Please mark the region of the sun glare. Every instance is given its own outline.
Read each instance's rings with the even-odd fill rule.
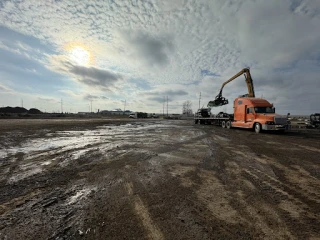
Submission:
[[[73,42],[67,43],[64,47],[67,52],[67,56],[72,63],[77,65],[88,66],[92,64],[93,57],[89,48],[85,46],[81,43]]]
[[[79,46],[75,46],[70,49],[69,54],[70,60],[79,65],[83,65],[87,66],[89,64],[90,60],[90,52],[83,48],[84,47]]]

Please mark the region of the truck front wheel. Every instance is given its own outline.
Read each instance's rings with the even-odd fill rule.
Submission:
[[[254,128],[254,129],[257,134],[261,132],[261,124],[259,123],[255,123]]]

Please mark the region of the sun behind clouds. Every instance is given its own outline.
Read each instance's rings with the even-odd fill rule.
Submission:
[[[72,63],[76,64],[77,65],[87,66],[91,65],[92,61],[92,55],[88,48],[80,44],[76,44],[75,43],[71,44],[68,44],[66,47],[67,52],[68,50],[68,57]]]

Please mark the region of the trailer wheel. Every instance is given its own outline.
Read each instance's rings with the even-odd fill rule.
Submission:
[[[223,120],[221,124],[222,128],[225,128],[226,126],[226,122],[224,121]]]
[[[261,132],[261,127],[260,123],[255,123],[254,125],[254,129],[257,134]]]
[[[230,129],[231,127],[231,121],[227,121],[226,124],[226,128]]]

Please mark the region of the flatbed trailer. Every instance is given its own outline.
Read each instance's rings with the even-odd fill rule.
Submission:
[[[221,125],[218,123],[221,123],[223,121],[228,121],[231,119],[229,118],[220,118],[212,117],[208,118],[198,117],[199,118],[195,118],[195,124],[214,124]]]
[[[215,125],[229,128],[231,128],[234,118],[233,114],[231,114],[220,112],[220,113],[213,116],[210,116],[208,109],[199,109],[199,111],[195,114],[194,119],[194,123],[197,124]]]

